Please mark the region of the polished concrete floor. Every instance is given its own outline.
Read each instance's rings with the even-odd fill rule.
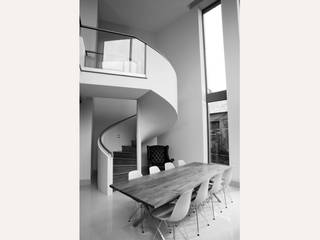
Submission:
[[[80,189],[80,240],[117,240],[115,239],[123,240],[130,239],[134,240],[139,239],[146,240],[153,239],[155,230],[154,224],[155,222],[147,218],[144,222],[145,233],[142,233],[140,226],[135,228],[128,222],[128,218],[137,206],[133,200],[118,192],[114,192],[113,196],[109,197],[99,192],[94,184],[89,186],[82,186]],[[176,239],[183,239],[187,236],[188,239],[200,239],[205,240],[209,239],[224,240],[236,240],[240,239],[240,209],[240,197],[238,188],[231,188],[231,193],[234,203],[229,203],[227,210],[221,203],[222,214],[216,206],[216,220],[213,222],[211,207],[204,208],[203,213],[204,217],[199,216],[200,228],[200,237],[196,236],[196,225],[195,216],[192,215],[180,224],[176,233]],[[168,239],[173,239],[172,234],[168,233],[164,236]],[[210,226],[207,226],[205,218],[209,220]],[[158,234],[155,239],[160,239]],[[215,206],[220,205],[216,201]]]

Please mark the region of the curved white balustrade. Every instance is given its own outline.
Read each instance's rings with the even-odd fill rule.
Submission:
[[[146,78],[139,78],[132,75],[120,75],[102,74],[101,69],[96,72],[89,72],[84,69],[80,72],[80,91],[82,96],[93,96],[129,99],[137,99],[137,167],[141,172],[141,146],[144,142],[161,134],[169,130],[173,125],[177,119],[177,79],[176,74],[169,61],[155,50],[147,46],[146,53]],[[112,182],[113,169],[110,164],[104,162],[113,162],[112,156],[102,156],[108,154],[98,142],[99,149],[98,157],[98,184],[101,191],[107,194],[112,194],[112,190],[108,187]],[[107,173],[107,176],[99,177],[99,173]]]
[[[112,195],[112,190],[109,186],[113,181],[113,156],[107,151],[105,149],[101,144],[99,140],[98,141],[98,162],[97,160],[98,177],[97,179],[98,189],[102,192],[108,195]]]

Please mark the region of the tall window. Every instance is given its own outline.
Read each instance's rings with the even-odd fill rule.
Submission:
[[[205,49],[206,67],[207,94],[208,114],[208,126],[209,134],[208,132],[209,152],[209,162],[225,164],[229,165],[228,122],[227,99],[227,91],[225,67],[224,45],[223,38],[222,13],[221,10],[221,2],[217,2],[203,10],[204,38]]]

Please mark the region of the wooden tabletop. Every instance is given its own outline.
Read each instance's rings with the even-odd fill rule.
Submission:
[[[199,185],[204,181],[211,178],[229,168],[229,166],[217,164],[207,164],[196,162],[188,164],[165,171],[164,171],[151,175],[144,176],[136,179],[115,184],[110,185],[110,187],[138,201],[155,208],[159,207],[175,199],[188,190],[192,189]]]

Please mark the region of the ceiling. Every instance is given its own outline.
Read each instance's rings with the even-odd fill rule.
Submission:
[[[169,24],[180,16],[189,11],[188,5],[194,0],[99,0],[99,19],[123,25],[140,29],[151,32],[156,32],[165,26]]]

